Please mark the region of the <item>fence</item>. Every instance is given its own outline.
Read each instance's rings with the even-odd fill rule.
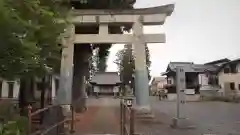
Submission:
[[[120,120],[121,124],[120,131],[121,129],[120,134],[123,135],[134,135],[135,133],[135,111],[132,106],[133,105],[128,105],[125,101],[127,100],[121,100],[120,103],[120,116],[121,122]]]
[[[68,129],[69,127],[69,121],[70,123],[70,133],[74,133],[74,109],[72,105],[70,105],[71,107],[71,118],[63,118],[63,115],[62,118],[64,119],[61,119],[60,113],[61,111],[56,109],[61,109],[61,107],[63,104],[60,105],[51,105],[45,108],[36,110],[37,111],[32,111],[32,107],[30,104],[28,107],[28,135],[44,135],[48,133],[54,129],[55,129],[56,135],[60,135],[61,133],[62,128],[60,128],[61,126],[64,127],[64,124],[68,123]],[[56,112],[56,116],[53,115],[49,117],[55,117],[54,121],[55,123],[51,125],[46,128],[43,127],[42,129],[34,130],[33,131],[34,121],[34,117],[35,117],[44,113],[51,110],[51,109]],[[41,124],[42,126],[42,123]]]

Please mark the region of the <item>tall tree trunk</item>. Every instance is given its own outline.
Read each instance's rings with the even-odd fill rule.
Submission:
[[[45,100],[46,86],[46,77],[44,77],[42,78],[41,87],[41,92],[40,103],[40,107],[41,109],[45,107]],[[41,118],[40,121],[42,125],[44,115],[44,111],[42,114],[41,112]]]
[[[75,106],[76,112],[81,112],[82,110],[85,105],[83,99],[84,101],[85,88],[85,84],[84,77],[86,72],[90,72],[86,69],[88,69],[88,65],[85,62],[88,57],[88,56],[91,52],[91,49],[89,44],[83,44],[79,45],[75,45],[74,50],[74,66],[73,79],[72,96],[73,102]]]
[[[41,91],[40,104],[40,108],[44,108],[45,104],[45,99],[46,85],[46,77],[44,77],[42,78],[41,87]]]
[[[27,106],[31,103],[30,100],[32,99],[32,95],[33,96],[31,91],[33,91],[30,89],[33,89],[33,85],[31,85],[31,78],[23,77],[25,78],[21,78],[20,81],[19,97],[19,101],[20,115],[27,115]]]

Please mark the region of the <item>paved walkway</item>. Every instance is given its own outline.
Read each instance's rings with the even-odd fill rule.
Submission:
[[[75,129],[76,133],[74,134],[77,135],[104,134],[119,134],[120,128],[120,124],[119,117],[120,119],[119,112],[119,107],[116,100],[109,98],[101,98],[99,99],[88,99],[91,101],[88,101],[88,109],[85,113],[81,114],[76,114],[76,118]]]

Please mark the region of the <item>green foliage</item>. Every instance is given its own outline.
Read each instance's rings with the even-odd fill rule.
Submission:
[[[1,108],[0,109],[0,115],[1,119],[0,128],[0,135],[26,135],[27,129],[27,118],[25,117],[20,116],[18,110],[13,103],[9,100],[10,101],[6,100],[5,101],[1,101],[0,104]]]
[[[24,76],[42,75],[51,72],[57,68],[56,66],[60,61],[60,49],[61,49],[58,45],[58,41],[59,35],[63,32],[65,27],[65,23],[57,23],[57,19],[65,16],[61,14],[59,4],[54,0],[0,0],[0,29],[5,32],[1,32],[0,37],[0,76],[8,79],[18,78]]]
[[[128,84],[129,81],[133,82],[133,80],[132,76],[134,73],[135,66],[134,62],[135,60],[132,49],[130,46],[125,46],[124,49],[121,50],[117,52],[116,57],[117,57],[115,61],[113,62],[117,64],[118,70],[125,84]],[[151,61],[150,60],[150,55],[149,50],[147,45],[145,45],[146,55],[146,62],[148,74],[149,81],[151,79],[150,72]]]
[[[19,117],[21,116],[17,117],[15,120],[11,121],[8,121],[8,122],[1,125],[0,126],[0,135],[26,135],[27,133],[27,118],[23,117]]]

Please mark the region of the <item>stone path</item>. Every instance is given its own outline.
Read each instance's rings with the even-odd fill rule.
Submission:
[[[107,99],[105,98],[103,99],[95,100],[95,98],[93,102],[91,99],[91,103],[88,107],[88,109],[85,113],[81,114],[77,114],[75,115],[76,117],[75,129],[76,133],[73,135],[77,135],[104,134],[119,134],[120,130],[120,124],[119,117],[120,119],[119,112],[119,106],[115,105],[114,106],[112,101],[111,103],[111,99]]]

